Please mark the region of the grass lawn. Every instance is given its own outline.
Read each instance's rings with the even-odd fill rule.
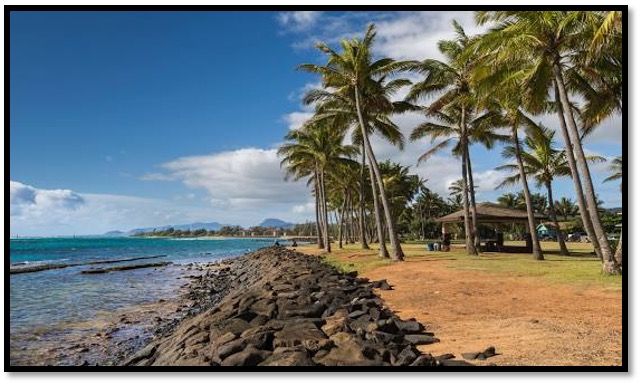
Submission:
[[[480,256],[470,256],[465,253],[463,246],[455,244],[450,252],[436,252],[427,250],[425,243],[402,243],[406,261],[419,261],[428,259],[446,262],[446,267],[454,271],[461,270],[484,272],[495,275],[536,278],[554,283],[571,285],[579,287],[598,288],[621,291],[622,285],[622,276],[610,276],[602,274],[600,260],[592,254],[593,247],[589,244],[577,243],[566,243],[572,256],[565,256],[559,255],[558,243],[554,242],[541,242],[542,247],[545,253],[545,261],[535,261],[530,254],[484,253]],[[325,261],[343,271],[357,271],[362,275],[373,269],[391,264],[398,264],[388,259],[382,259],[377,256],[377,244],[371,245],[372,250],[361,250],[357,244],[351,244],[339,250],[337,244],[333,244],[333,252],[328,255],[324,255]],[[321,254],[314,244],[298,248],[303,252]]]

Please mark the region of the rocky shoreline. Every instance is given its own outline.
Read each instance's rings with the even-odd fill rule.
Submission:
[[[438,342],[437,338],[414,319],[402,320],[385,306],[373,288],[391,289],[385,281],[373,282],[357,277],[356,273],[343,274],[321,261],[319,257],[300,253],[281,247],[270,247],[221,264],[212,264],[198,268],[202,275],[193,275],[188,294],[188,309],[184,317],[157,330],[154,340],[117,364],[123,366],[387,366],[436,366],[471,365],[465,361],[455,360],[448,354],[437,357],[421,353],[416,346]]]

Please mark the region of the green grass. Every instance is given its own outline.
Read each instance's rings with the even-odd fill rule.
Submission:
[[[485,253],[480,256],[469,256],[461,249],[456,249],[450,252],[428,252],[425,243],[421,243],[404,243],[403,248],[407,261],[420,260],[428,258],[438,260],[444,259],[446,267],[452,269],[455,276],[457,270],[476,271],[504,277],[517,277],[532,278],[555,284],[565,284],[575,286],[580,289],[595,288],[621,291],[622,285],[622,277],[601,274],[601,261],[592,254],[593,249],[591,244],[567,243],[572,256],[562,256],[558,254],[558,245],[554,242],[543,242],[542,247],[545,252],[545,261],[535,261],[530,254]],[[363,251],[356,245],[349,245],[340,251],[333,243],[333,253],[323,255],[325,261],[343,272],[355,271],[362,274],[379,267],[396,263],[388,259],[382,259],[377,256],[376,244],[372,245],[370,251]],[[520,242],[507,242],[506,244],[520,245]],[[313,251],[316,247],[307,247],[309,251]]]

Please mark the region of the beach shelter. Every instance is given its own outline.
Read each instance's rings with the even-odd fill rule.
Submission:
[[[498,231],[499,224],[512,223],[512,224],[521,223],[528,224],[528,215],[526,211],[522,210],[509,208],[490,202],[483,202],[476,205],[477,215],[477,222],[480,224],[489,224],[494,226],[496,231],[496,237],[492,239],[487,239],[481,240],[483,251],[492,252],[527,253],[532,253],[532,241],[527,234],[525,246],[505,246],[502,233]],[[448,224],[464,222],[464,211],[463,209],[437,219],[436,222],[442,223],[442,232],[447,232]],[[535,219],[539,221],[547,219],[545,215],[535,213]],[[473,211],[469,211],[471,216]]]

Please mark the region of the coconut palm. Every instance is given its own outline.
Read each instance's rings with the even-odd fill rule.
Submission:
[[[397,220],[404,210],[417,194],[421,186],[421,181],[418,176],[410,173],[410,167],[406,166],[387,160],[379,164],[383,178],[385,187],[389,197],[394,220]]]
[[[470,96],[472,88],[469,82],[469,73],[473,64],[472,60],[460,61],[461,54],[470,45],[470,39],[458,22],[452,21],[456,34],[456,40],[442,40],[438,42],[438,47],[441,53],[447,57],[448,62],[444,62],[430,58],[414,64],[410,69],[426,77],[413,86],[406,97],[407,101],[416,102],[422,98],[438,96],[426,110],[427,115],[435,117],[442,113],[450,116],[446,119],[441,118],[442,121],[451,122],[449,129],[433,127],[435,129],[451,131],[453,125],[456,129],[461,142],[458,152],[461,157],[462,165],[462,176],[464,191],[463,197],[464,215],[464,222],[467,250],[469,254],[476,254],[475,241],[479,239],[476,225],[476,208],[472,204],[472,225],[469,219],[469,209],[471,205],[469,195],[470,189],[468,185],[472,182],[468,167],[470,162],[468,153],[469,139],[468,127],[466,124],[469,120],[467,115],[471,110]],[[427,134],[419,125],[413,132],[411,138],[418,139]],[[432,148],[436,151],[446,147],[449,141],[445,141]],[[424,160],[434,152],[429,151],[419,158]],[[428,129],[429,124],[425,124],[423,128]],[[458,115],[454,114],[453,110],[458,110]],[[442,111],[447,107],[450,111]]]
[[[560,176],[567,176],[571,174],[565,157],[565,153],[554,148],[553,143],[554,131],[544,127],[541,124],[530,127],[527,131],[527,136],[524,142],[525,147],[522,151],[522,158],[526,175],[534,179],[538,187],[545,186],[548,197],[548,211],[549,217],[557,230],[557,238],[560,246],[560,250],[563,255],[569,255],[555,212],[552,185],[554,178]],[[517,174],[507,177],[497,188],[518,183],[521,175]],[[507,170],[513,172],[518,171],[518,166],[514,164],[508,164],[494,168],[497,170]],[[504,150],[502,154],[505,158],[509,158],[513,156],[516,150],[513,146],[507,146]]]
[[[623,87],[622,38],[622,11],[598,11],[585,13],[582,32],[586,35],[583,41],[590,42],[587,47],[582,47],[582,55],[577,56],[573,67],[567,69],[569,87],[573,92],[581,95],[586,102],[582,109],[581,118],[584,135],[592,130],[603,120],[614,114],[621,114],[622,108]]]
[[[286,139],[294,141],[283,145],[278,149],[277,153],[282,159],[280,164],[281,168],[285,167],[286,173],[284,177],[286,181],[291,178],[296,181],[308,177],[308,185],[313,184],[313,195],[315,199],[315,220],[318,249],[325,249],[325,238],[322,233],[321,218],[320,190],[317,169],[316,153],[310,143],[303,138],[298,138],[299,131],[292,131],[286,137]]]
[[[571,218],[575,218],[579,214],[579,210],[578,206],[575,202],[570,199],[566,197],[562,197],[559,201],[556,201],[554,206],[556,214],[562,217],[565,221]]]
[[[484,53],[481,57],[479,64],[472,70],[471,77],[478,90],[477,100],[478,108],[483,107],[497,112],[493,119],[495,126],[504,126],[510,129],[511,146],[519,175],[518,179],[521,183],[523,196],[528,218],[528,226],[530,235],[533,242],[533,257],[537,260],[545,260],[543,255],[537,234],[534,209],[522,155],[522,146],[517,131],[521,127],[531,127],[535,125],[523,110],[527,99],[525,95],[526,90],[523,84],[514,76],[508,76],[506,69],[512,70],[513,62],[505,63],[496,60],[489,53]],[[470,49],[461,56],[469,55]],[[488,38],[484,36],[481,40]]]
[[[327,172],[334,169],[336,165],[350,163],[349,157],[354,156],[357,151],[353,146],[342,145],[343,137],[340,132],[326,127],[313,125],[309,123],[301,129],[291,131],[285,136],[286,140],[294,141],[281,146],[278,151],[279,156],[283,156],[282,165],[287,164],[290,175],[299,176],[303,173],[312,171],[314,175],[316,196],[318,196],[318,204],[320,211],[321,233],[323,234],[325,251],[331,252],[327,206],[328,198],[326,190],[326,178]]]
[[[512,93],[510,91],[503,96],[506,108],[505,116],[511,127],[512,147],[512,154],[515,158],[517,169],[522,186],[522,190],[528,218],[528,224],[531,237],[533,244],[533,255],[536,260],[544,260],[543,253],[539,241],[535,221],[533,204],[528,184],[526,171],[522,155],[523,153],[520,141],[518,137],[518,127],[531,120],[519,109],[518,104],[515,103],[517,98],[513,99],[508,95]]]
[[[414,205],[418,213],[420,226],[421,235],[420,239],[424,239],[427,234],[425,223],[426,219],[433,224],[435,224],[434,219],[443,215],[445,215],[451,212],[450,207],[446,201],[441,196],[422,185],[419,190],[418,196]]]
[[[364,173],[366,154],[359,117],[351,91],[347,97],[337,92],[332,92],[325,89],[314,89],[307,93],[303,100],[305,104],[317,103],[314,120],[336,127],[345,127],[352,131],[352,143],[361,147],[360,200],[360,227],[365,231],[365,195],[366,177]],[[390,102],[389,97],[410,82],[404,79],[396,79],[387,81],[385,76],[378,79],[375,87],[371,88],[372,94],[360,104],[368,135],[372,135],[375,131],[393,145],[403,148],[403,136],[396,125],[390,121],[389,114],[403,112],[413,107],[405,102]],[[387,258],[389,255],[385,245],[385,239],[382,224],[380,200],[377,198],[374,207],[374,214],[379,244],[379,256]],[[373,199],[379,196],[377,184],[370,184]],[[369,163],[368,168],[370,181],[376,180],[373,167]],[[364,231],[361,238],[362,248],[368,249]]]
[[[585,228],[603,262],[603,271],[614,274],[620,273],[613,259],[600,219],[591,175],[581,142],[581,137],[569,97],[569,72],[580,62],[585,62],[588,44],[586,30],[596,17],[596,13],[579,11],[532,11],[528,12],[516,11],[478,11],[476,17],[479,24],[490,22],[497,23],[476,44],[473,51],[487,53],[494,63],[507,66],[500,71],[496,71],[495,77],[521,84],[525,88],[524,103],[532,112],[542,112],[547,104],[550,89],[553,88],[555,97],[554,107],[560,121],[560,131],[563,137],[569,165],[580,205],[580,211]]]
[[[497,198],[497,203],[502,206],[513,209],[517,209],[519,205],[519,197],[517,194],[513,193],[506,193]]]
[[[339,119],[353,123],[355,114],[364,148],[378,193],[373,196],[380,197],[394,255],[394,260],[403,260],[403,252],[396,232],[389,202],[378,165],[369,138],[370,133],[374,128],[378,131],[398,131],[397,127],[386,117],[396,109],[389,97],[391,93],[409,82],[403,79],[397,79],[387,82],[387,77],[405,68],[406,64],[388,58],[372,61],[372,46],[376,34],[374,24],[369,24],[363,39],[341,40],[341,52],[335,51],[324,43],[318,43],[317,48],[329,57],[325,66],[306,64],[299,66],[300,69],[322,75],[322,84],[326,90],[320,90],[307,97],[308,101],[315,100],[321,102],[317,109],[319,114],[325,118]],[[369,125],[376,114],[380,125]],[[384,244],[382,237],[379,241]]]
[[[338,244],[339,248],[343,248],[343,243],[344,235],[347,242],[350,229],[348,225],[353,198],[358,195],[358,188],[353,182],[359,178],[359,165],[356,161],[349,159],[342,159],[342,163],[336,163],[332,168],[327,171],[329,184],[329,193],[330,201],[335,210],[339,213],[337,225],[338,225]],[[349,147],[353,150],[356,151],[356,147]]]

